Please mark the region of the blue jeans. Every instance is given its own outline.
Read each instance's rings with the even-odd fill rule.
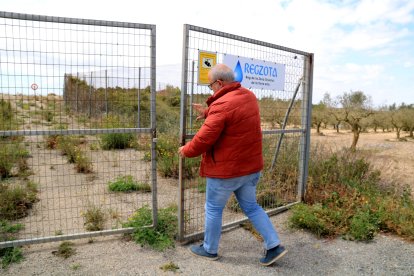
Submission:
[[[273,248],[280,244],[279,237],[268,216],[261,207],[257,204],[256,197],[256,186],[260,177],[260,172],[244,176],[227,179],[211,178],[207,178],[207,185],[205,211],[205,230],[203,247],[209,254],[217,254],[222,228],[222,216],[223,210],[232,192],[234,192],[238,202],[242,210],[252,223],[257,231],[260,233],[264,240],[264,246],[266,250]]]

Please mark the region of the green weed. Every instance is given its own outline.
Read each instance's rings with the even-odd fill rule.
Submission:
[[[369,210],[360,210],[355,213],[350,221],[348,236],[352,239],[358,240],[362,240],[366,241],[374,238],[375,233],[377,233],[379,229],[379,222],[377,214],[374,213]]]
[[[197,189],[199,193],[206,193],[207,187],[206,183],[206,179],[201,177],[198,177],[196,178],[197,182]]]
[[[317,204],[311,206],[301,203],[302,204],[295,205],[292,209],[292,214],[289,220],[291,226],[295,228],[299,228],[306,229],[317,235],[319,237],[332,236],[338,234],[335,225],[336,224],[332,225],[331,221],[325,218],[329,217],[325,214],[329,211],[321,207],[321,205]]]
[[[22,252],[19,247],[9,247],[0,249],[1,266],[3,269],[8,267],[12,263],[16,263],[20,262],[23,258]],[[15,239],[15,234],[23,228],[23,224],[11,224],[6,220],[0,219],[0,242],[6,241],[10,241]]]
[[[101,148],[105,150],[116,149],[122,149],[131,148],[136,142],[136,137],[134,133],[109,133],[100,135],[101,141]],[[112,115],[105,117],[102,126],[104,128],[117,128],[134,127],[128,123],[125,125],[124,121],[129,122],[130,120],[120,115]]]
[[[174,272],[178,272],[176,271],[180,269],[179,268],[178,265],[177,265],[170,261],[170,262],[167,263],[161,266],[160,265],[160,269],[164,271],[165,272],[166,272],[170,271],[176,273]]]
[[[1,265],[3,269],[8,267],[11,263],[18,263],[23,259],[23,255],[21,249],[17,247],[7,247],[9,248],[4,248],[0,249]]]
[[[134,227],[135,229],[132,236],[135,241],[143,246],[147,245],[156,250],[162,251],[168,248],[175,246],[175,237],[178,228],[177,209],[176,207],[170,207],[162,209],[159,209],[158,216],[158,223],[157,228],[145,227],[152,224],[152,210],[148,206],[144,206],[136,211],[128,220],[128,222],[123,224],[124,227]]]
[[[73,264],[71,266],[72,271],[73,270],[77,270],[81,268],[81,265],[77,263]]]
[[[101,137],[101,145],[102,149],[106,150],[115,149],[123,149],[130,148],[135,140],[135,137],[133,133],[110,133],[106,134],[102,134]]]
[[[151,186],[147,183],[140,183],[134,180],[132,176],[130,175],[126,175],[128,176],[122,176],[117,178],[116,181],[112,182],[109,183],[109,189],[110,191],[119,192],[130,192],[134,191],[151,192]]]
[[[73,248],[74,243],[65,241],[67,242],[62,242],[59,246],[57,251],[55,251],[51,252],[55,255],[63,258],[66,259],[72,256],[76,253],[76,249]]]
[[[23,103],[21,107],[22,107],[23,110],[30,110],[30,106],[29,103]]]

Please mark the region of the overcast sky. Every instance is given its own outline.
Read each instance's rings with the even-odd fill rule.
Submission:
[[[313,102],[317,103],[321,100],[324,93],[329,92],[333,97],[347,92],[359,90],[371,96],[375,106],[406,103],[414,103],[414,0],[285,0],[262,0],[258,1],[244,0],[212,0],[208,1],[184,0],[179,1],[163,0],[110,0],[73,0],[69,1],[49,0],[0,0],[2,11],[66,17],[155,24],[157,28],[157,65],[162,69],[157,78],[157,82],[166,82],[180,87],[183,32],[183,24],[190,24],[234,34],[308,52],[315,53]]]

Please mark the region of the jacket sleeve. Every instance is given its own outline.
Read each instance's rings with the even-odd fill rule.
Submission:
[[[183,149],[183,152],[186,157],[196,157],[209,150],[211,147],[217,140],[219,138],[224,127],[226,118],[223,103],[219,104],[215,104],[211,105],[208,111],[208,114],[203,124],[192,140],[185,145]]]

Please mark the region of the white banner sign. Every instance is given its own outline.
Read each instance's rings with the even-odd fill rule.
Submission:
[[[223,59],[223,63],[233,69],[235,73],[235,80],[241,83],[244,87],[249,88],[257,88],[273,90],[277,90],[284,91],[285,77],[285,65],[266,61],[243,57],[225,54]]]

